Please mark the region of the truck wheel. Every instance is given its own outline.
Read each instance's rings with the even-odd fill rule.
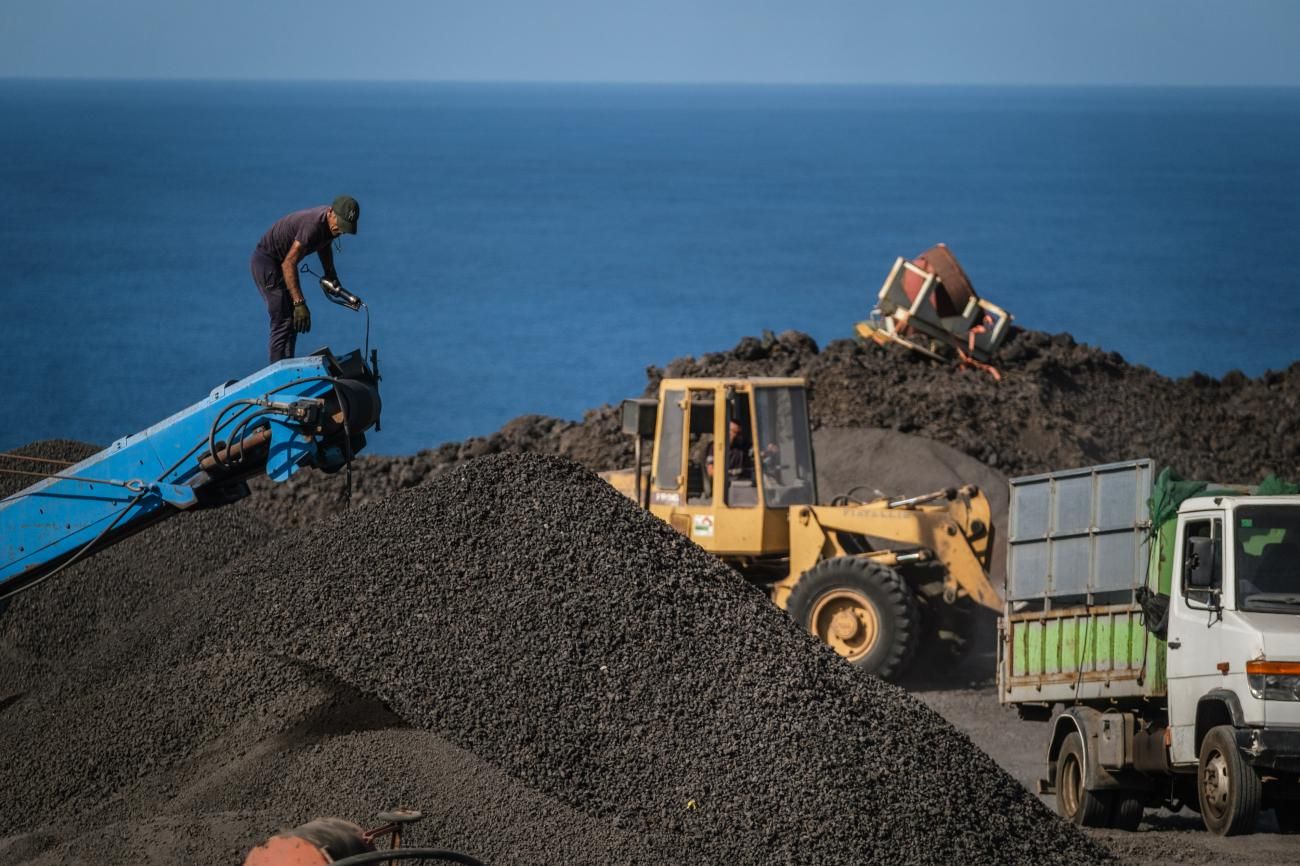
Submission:
[[[1123,791],[1116,791],[1112,796],[1113,804],[1109,824],[1113,828],[1128,831],[1135,831],[1140,826],[1144,812],[1144,806],[1142,800]]]
[[[1260,809],[1262,794],[1261,781],[1253,768],[1245,762],[1237,746],[1232,725],[1222,725],[1212,728],[1206,735],[1200,751],[1198,770],[1198,790],[1202,819],[1208,830],[1220,836],[1238,835],[1253,832]]]
[[[841,557],[820,562],[803,574],[790,595],[787,608],[794,620],[856,667],[886,679],[896,678],[904,671],[914,656],[920,632],[920,617],[916,601],[908,585],[894,569],[861,558]]]
[[[1086,771],[1081,737],[1078,732],[1072,732],[1065,738],[1057,759],[1056,774],[1056,801],[1058,813],[1077,826],[1104,827],[1109,823],[1112,804],[1110,792],[1090,791],[1085,787]]]

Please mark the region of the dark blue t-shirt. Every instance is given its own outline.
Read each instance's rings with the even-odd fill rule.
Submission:
[[[334,239],[328,223],[327,214],[330,206],[319,206],[291,213],[276,221],[258,243],[255,250],[278,262],[284,262],[295,240],[304,248],[302,258],[317,253]]]

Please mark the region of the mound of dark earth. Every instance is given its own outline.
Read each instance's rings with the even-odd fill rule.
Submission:
[[[415,726],[439,733],[533,787],[616,826],[683,839],[694,863],[1004,863],[1030,858],[1086,863],[1102,856],[936,715],[902,691],[857,673],[802,631],[734,573],[570,461],[500,454],[480,460],[323,527],[269,544],[262,564],[241,563],[226,572],[213,621],[242,624],[224,637],[226,645],[281,651],[377,698]]]
[[[665,368],[649,367],[646,394],[652,396],[664,376],[803,376],[810,382],[810,411],[814,428],[874,428],[921,436],[950,447],[1008,476],[1149,456],[1189,477],[1253,484],[1269,474],[1294,475],[1300,463],[1300,363],[1253,379],[1235,372],[1218,379],[1199,374],[1176,380],[1127,362],[1116,353],[1076,343],[1069,335],[1017,330],[1000,351],[1001,382],[980,371],[953,369],[901,348],[839,339],[821,351],[811,338],[796,332],[742,339],[732,350],[673,360]],[[520,416],[489,436],[444,445],[404,457],[362,457],[355,473],[356,501],[368,501],[414,485],[468,459],[494,453],[525,452],[564,455],[596,471],[632,465],[632,442],[619,431],[616,407],[606,406],[588,411],[581,423],[539,416]],[[306,526],[337,507],[341,482],[305,472],[289,484],[268,490],[249,505],[272,522]],[[881,479],[863,476],[856,483],[882,487]]]
[[[276,828],[333,811],[355,819],[404,801],[435,814],[419,839],[460,848],[493,863],[934,863],[1097,862],[1106,854],[1050,813],[963,736],[903,691],[857,673],[802,631],[729,570],[570,461],[498,454],[309,529],[273,536],[244,558],[176,582],[164,547],[138,551],[137,562],[155,576],[155,596],[113,634],[117,675],[78,662],[47,683],[32,683],[0,708],[0,728],[8,758],[0,799],[0,858],[18,863],[236,862],[241,851]],[[73,593],[66,614],[80,615]]]

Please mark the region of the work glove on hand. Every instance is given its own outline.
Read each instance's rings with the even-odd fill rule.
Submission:
[[[298,302],[293,305],[293,324],[295,332],[300,333],[310,332],[311,318],[310,312],[305,302]]]

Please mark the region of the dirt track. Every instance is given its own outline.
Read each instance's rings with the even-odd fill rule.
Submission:
[[[984,641],[985,650],[972,652],[958,668],[939,676],[920,670],[903,685],[967,736],[1031,792],[1044,771],[1046,724],[1019,720],[1015,710],[998,704],[995,677],[995,657],[988,640]],[[1262,813],[1256,834],[1222,839],[1206,831],[1195,813],[1186,809],[1174,816],[1165,810],[1148,810],[1138,831],[1086,830],[1090,837],[1106,846],[1125,862],[1147,866],[1185,866],[1189,864],[1231,864],[1235,866],[1278,866],[1300,860],[1300,836],[1279,834],[1270,812]],[[1044,795],[1041,801],[1054,808],[1054,796]]]

